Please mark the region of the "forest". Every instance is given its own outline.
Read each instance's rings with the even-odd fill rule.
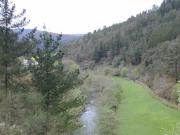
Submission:
[[[179,37],[180,31],[180,0],[164,0],[160,7],[154,5],[152,9],[143,12],[134,17],[135,16],[130,17],[127,21],[107,27],[105,25],[103,29],[96,30],[92,33],[89,33],[80,40],[69,43],[70,46],[68,56],[73,58],[80,63],[86,63],[83,65],[90,65],[92,66],[104,63],[110,65],[117,68],[116,74],[120,74],[121,70],[126,68],[128,71],[127,76],[133,79],[137,79],[142,81],[155,90],[155,89],[159,89],[161,91],[156,91],[157,94],[166,99],[171,100],[170,88],[180,79],[180,67],[179,63],[180,53],[180,41]],[[164,81],[163,85],[160,83]]]
[[[0,0],[0,135],[180,135],[180,50],[180,0],[164,0],[160,6],[154,5],[152,8],[131,17],[126,21],[96,30],[83,35],[77,35],[73,36],[53,33],[48,31],[47,26],[43,25],[43,31],[40,31],[36,28],[27,30],[26,27],[30,22],[30,18],[26,18],[26,10],[24,9],[17,15],[15,2],[8,0]]]

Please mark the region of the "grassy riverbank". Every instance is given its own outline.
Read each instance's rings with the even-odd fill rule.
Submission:
[[[118,134],[125,135],[166,135],[164,134],[171,135],[179,135],[180,133],[178,130],[180,130],[180,111],[178,111],[174,109],[168,107],[158,100],[152,97],[149,93],[147,89],[141,85],[128,80],[117,78],[115,78],[115,81],[119,83],[119,87],[121,88],[123,92],[122,94],[122,98],[120,106],[118,110],[118,118],[120,122],[120,124],[118,130],[117,129]]]

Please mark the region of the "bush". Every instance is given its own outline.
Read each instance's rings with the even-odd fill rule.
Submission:
[[[115,56],[112,62],[113,67],[118,67],[121,63],[122,60],[120,56]]]
[[[74,61],[69,59],[64,59],[63,62],[64,66],[64,70],[70,72],[77,70],[80,68],[78,64]]]
[[[103,135],[115,135],[117,134],[116,131],[118,123],[118,121],[115,116],[115,112],[112,110],[107,110],[109,111],[105,110],[101,110],[104,111],[100,117],[99,115],[99,124],[98,122],[99,126],[99,133]]]
[[[108,68],[104,70],[104,74],[105,76],[110,75],[112,71]]]
[[[140,73],[139,74],[139,70],[140,69],[136,68],[132,70],[130,77],[130,79],[135,80],[139,79]]]
[[[116,132],[117,126],[119,123],[118,119],[117,121],[116,113],[118,109],[120,103],[121,97],[121,90],[117,89],[117,87],[116,83],[113,82],[113,80],[106,78],[104,78],[101,84],[101,87],[105,87],[104,88],[100,95],[99,95],[96,104],[97,102],[97,110],[100,115],[99,116],[97,120],[99,134],[106,135],[116,135]],[[99,81],[96,82],[99,83]],[[110,121],[112,122],[109,122]]]
[[[128,73],[128,69],[125,67],[124,66],[121,70],[121,76],[123,77],[127,77]]]
[[[115,76],[120,76],[121,74],[121,70],[119,69],[115,69],[112,71],[112,75]]]
[[[171,100],[177,104],[179,104],[180,102],[180,83],[177,83],[173,88],[172,93]]]
[[[163,135],[179,135],[180,133],[180,123],[179,122],[175,124],[176,125],[171,127],[173,128],[167,129],[162,129],[161,131]]]
[[[45,133],[46,122],[46,118],[47,114],[45,112],[41,111],[37,112],[37,113],[27,116],[26,120],[24,122],[24,126],[23,128],[25,132],[25,135],[31,135],[29,134],[40,135],[44,135]]]

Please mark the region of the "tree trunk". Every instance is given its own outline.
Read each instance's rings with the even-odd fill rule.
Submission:
[[[50,99],[50,94],[49,90],[48,90],[46,102],[46,108],[47,114],[46,118],[47,116],[46,127],[46,133],[44,134],[48,135],[49,125],[49,104],[50,100],[49,97]]]
[[[8,45],[7,46],[8,42],[7,44],[8,40],[8,38],[7,40],[8,36],[8,20],[7,15],[8,17],[7,13],[8,15],[7,11],[8,13],[7,9],[8,11],[8,0],[6,0],[5,5],[5,49],[4,47],[5,51],[5,54],[9,53],[7,51],[8,47],[7,49]],[[8,90],[8,64],[6,60],[5,61],[5,90],[6,96],[7,98]]]
[[[175,71],[176,83],[178,82],[178,63],[176,59],[175,61]]]

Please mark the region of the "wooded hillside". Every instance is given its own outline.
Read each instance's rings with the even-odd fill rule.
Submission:
[[[115,24],[109,27],[105,27],[101,30],[96,30],[92,33],[89,33],[83,37],[80,41],[71,43],[72,46],[69,50],[69,54],[73,56],[78,62],[82,62],[93,61],[98,64],[99,63],[107,63],[116,67],[123,66],[127,67],[131,66],[138,67],[140,74],[144,76],[149,72],[148,79],[145,80],[147,84],[152,87],[152,82],[158,75],[160,79],[164,75],[169,78],[174,79],[174,83],[179,80],[179,72],[180,64],[179,66],[180,50],[180,0],[164,0],[160,7],[154,5],[152,9],[143,12],[134,17],[133,16],[123,23]],[[168,86],[167,90],[168,89],[173,86]]]

